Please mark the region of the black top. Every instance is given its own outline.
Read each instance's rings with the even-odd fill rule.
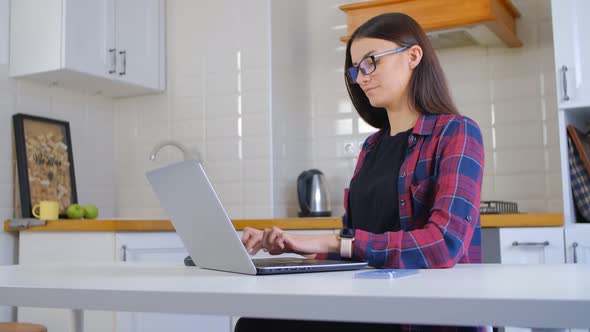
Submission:
[[[398,194],[398,179],[401,166],[405,158],[408,142],[408,137],[412,129],[399,133],[394,136],[390,136],[390,130],[386,131],[371,150],[365,157],[362,167],[351,182],[349,193],[349,205],[348,223],[355,229],[361,229],[373,233],[378,234],[390,231],[399,231],[401,227],[399,217]]]

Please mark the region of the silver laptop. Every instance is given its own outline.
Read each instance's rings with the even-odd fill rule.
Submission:
[[[170,219],[194,263],[202,268],[248,274],[277,274],[361,269],[367,266],[367,262],[360,262],[333,260],[317,260],[301,258],[280,258],[252,259],[245,249],[240,238],[199,162],[192,160],[188,160],[148,172],[147,177],[159,200],[162,207]]]

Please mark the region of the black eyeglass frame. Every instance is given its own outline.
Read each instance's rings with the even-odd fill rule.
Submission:
[[[401,52],[413,46],[412,44],[407,46],[402,46],[398,48],[370,55],[362,59],[357,66],[352,66],[348,68],[346,72],[346,76],[350,83],[357,84],[356,79],[357,81],[359,70],[365,75],[369,75],[373,73],[377,68],[376,63],[376,59],[387,55],[394,54]],[[370,60],[368,59],[372,60],[373,68],[370,72],[366,71],[361,66],[365,61]]]

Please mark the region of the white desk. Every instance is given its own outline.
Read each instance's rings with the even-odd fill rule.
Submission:
[[[466,325],[523,326],[545,328],[586,328],[590,326],[590,265],[466,265],[444,270],[422,270],[417,274],[392,280],[358,279],[353,278],[357,272],[340,272],[271,276],[251,276],[189,268],[181,266],[139,265],[126,263],[97,265],[28,265],[0,267],[0,305],[145,312],[179,313],[301,319],[452,325]]]

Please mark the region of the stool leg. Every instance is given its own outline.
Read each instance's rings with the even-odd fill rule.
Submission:
[[[72,327],[71,331],[76,332],[84,332],[84,311],[81,309],[72,309],[71,311],[71,315]]]

